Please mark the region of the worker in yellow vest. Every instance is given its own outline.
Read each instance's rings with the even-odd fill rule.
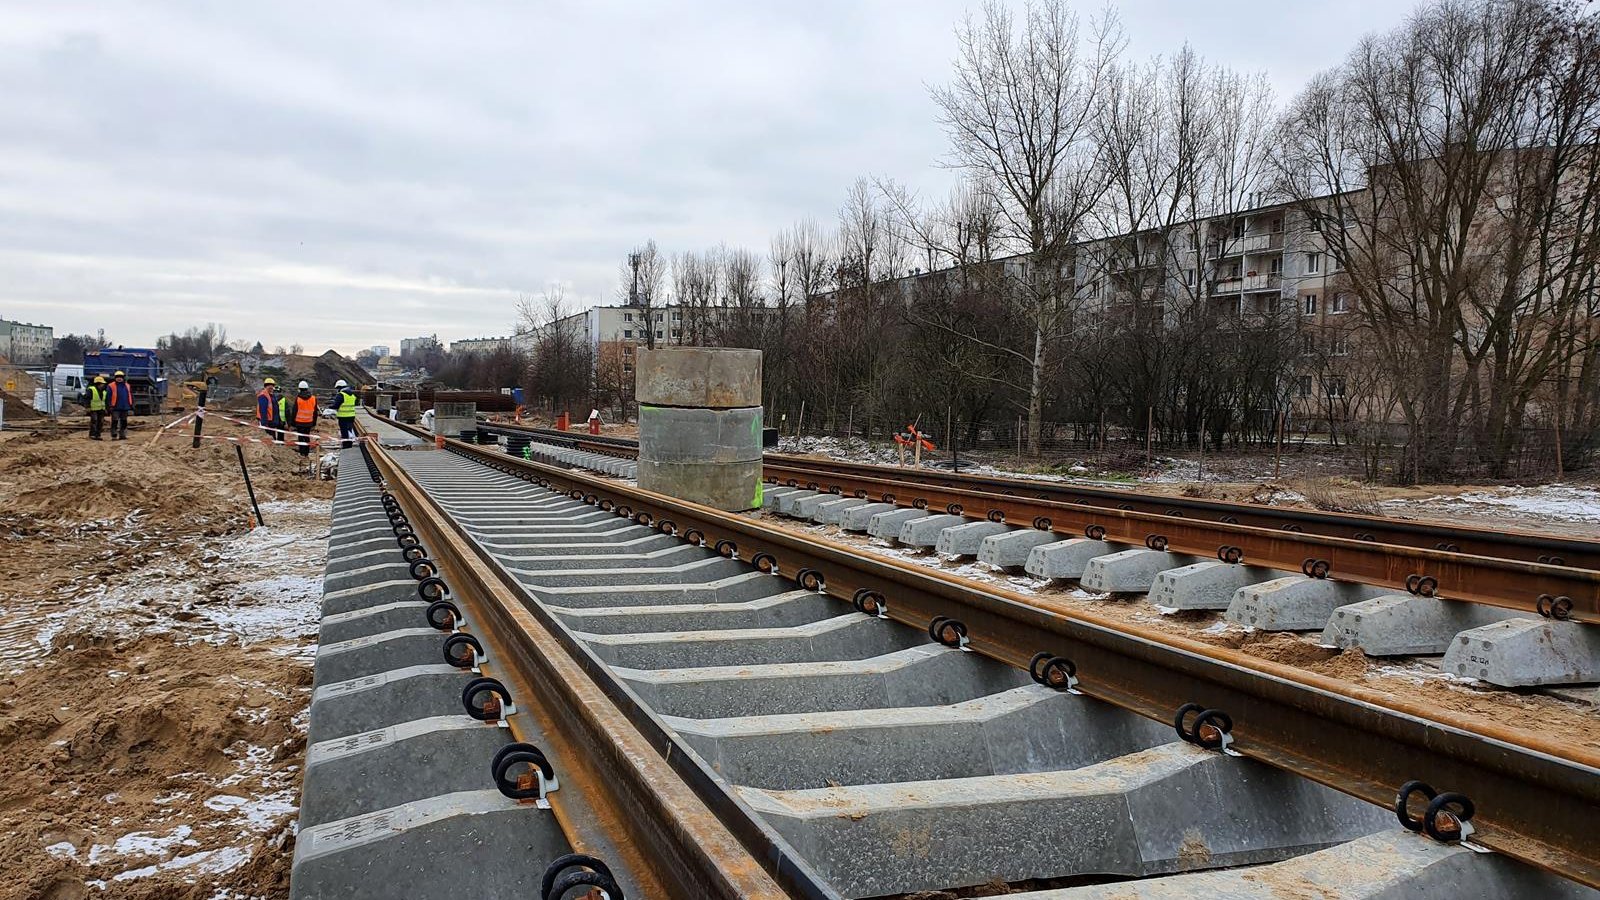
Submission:
[[[92,440],[103,440],[102,433],[107,413],[108,393],[106,386],[106,378],[102,375],[96,375],[87,392],[88,404],[90,419],[90,436]]]
[[[334,408],[340,431],[341,448],[347,449],[354,445],[357,439],[355,420],[358,404],[357,396],[345,380],[341,379],[335,383],[336,390]]]

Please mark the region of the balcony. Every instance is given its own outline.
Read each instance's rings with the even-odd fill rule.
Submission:
[[[1284,247],[1284,232],[1249,234],[1239,237],[1232,237],[1208,242],[1208,257],[1212,259],[1232,257],[1251,253],[1280,250]]]
[[[1277,273],[1246,275],[1238,277],[1214,279],[1214,292],[1219,294],[1271,290],[1280,290],[1282,283],[1282,275]]]

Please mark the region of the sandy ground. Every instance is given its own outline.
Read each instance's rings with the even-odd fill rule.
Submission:
[[[805,523],[770,512],[751,513],[767,525],[883,557],[937,569],[952,575],[1027,595],[1056,610],[1114,622],[1123,622],[1195,640],[1346,681],[1386,693],[1397,700],[1425,704],[1527,732],[1528,736],[1564,743],[1580,754],[1600,753],[1600,726],[1595,705],[1580,692],[1575,698],[1528,690],[1508,690],[1445,674],[1428,658],[1373,659],[1356,650],[1341,651],[1320,646],[1319,634],[1273,633],[1225,622],[1220,611],[1189,611],[1166,613],[1143,596],[1116,598],[1083,590],[1073,582],[1053,582],[998,570],[973,560],[946,557],[827,526]]]
[[[83,431],[0,434],[0,526],[8,552],[0,556],[0,646],[0,770],[0,859],[9,878],[0,880],[0,900],[75,900],[87,897],[216,900],[287,897],[332,483],[298,477],[299,456],[257,444],[245,449],[267,526],[251,529],[249,507],[232,445],[214,441],[191,451],[187,437],[154,440],[154,423],[132,430],[128,442],[90,442]],[[249,434],[248,430],[211,420],[206,433]]]

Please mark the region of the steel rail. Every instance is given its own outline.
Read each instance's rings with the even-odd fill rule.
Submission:
[[[1600,541],[1553,536],[1527,531],[1477,528],[1441,523],[1154,494],[1041,480],[885,466],[773,453],[765,454],[765,468],[784,482],[791,478],[801,484],[845,477],[876,478],[1048,500],[1163,515],[1174,515],[1370,541],[1387,544],[1600,570]],[[627,439],[495,423],[483,427],[527,435],[609,455],[637,456],[637,443]]]
[[[557,813],[575,848],[582,852],[581,832],[599,830],[630,855],[623,860],[626,870],[644,883],[646,897],[747,898],[827,897],[792,858],[761,857],[752,852],[748,835],[734,834],[726,810],[716,810],[706,801],[712,792],[690,783],[668,759],[667,749],[681,751],[682,747],[637,728],[637,712],[595,676],[611,677],[591,654],[574,652],[577,642],[501,566],[380,446],[370,455],[453,589],[452,600],[463,605],[471,631],[484,645],[495,676],[506,684],[518,706],[530,709],[553,744],[554,758],[565,764],[558,777],[582,796],[597,820],[577,822],[574,813]],[[565,789],[550,796],[557,811],[568,801]]]
[[[1097,535],[1115,543],[1149,546],[1208,559],[1226,556],[1230,547],[1242,553],[1242,562],[1284,571],[1306,571],[1316,564],[1317,571],[1334,579],[1542,615],[1554,608],[1559,617],[1589,623],[1600,622],[1600,571],[1379,542],[1375,540],[1274,529],[1251,524],[1191,518],[1169,510],[1165,513],[1113,508],[1046,497],[996,493],[928,479],[908,479],[906,470],[862,466],[835,473],[813,473],[769,460],[764,463],[767,480],[840,494],[1025,525],[1073,536]]]
[[[844,545],[820,542],[734,515],[603,479],[451,440],[446,449],[630,518],[797,579],[840,599],[869,598],[894,619],[922,628],[941,615],[963,623],[972,650],[1024,668],[1040,650],[1073,660],[1084,693],[1158,720],[1170,721],[1180,705],[1193,700],[1231,715],[1235,751],[1377,804],[1391,805],[1398,785],[1413,779],[1469,793],[1477,806],[1474,842],[1588,885],[1600,888],[1600,845],[1592,840],[1591,823],[1600,819],[1600,753],[1551,741],[1532,723],[1520,729],[1482,721],[1240,653],[1086,613],[1054,607],[1046,600],[963,580],[921,567],[861,554]]]

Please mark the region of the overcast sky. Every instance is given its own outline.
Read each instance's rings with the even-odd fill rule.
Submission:
[[[158,334],[215,320],[235,338],[347,351],[429,332],[448,340],[510,332],[516,299],[561,283],[573,305],[613,301],[619,259],[648,237],[670,253],[728,242],[765,251],[769,234],[803,216],[831,222],[850,183],[860,174],[890,175],[930,194],[943,194],[951,176],[936,165],[945,147],[925,85],[949,78],[954,24],[976,3],[934,0],[908,2],[496,3],[83,3],[0,0],[0,317],[51,324],[58,334],[102,329],[119,344],[150,345]],[[1210,60],[1267,74],[1285,101],[1317,70],[1336,63],[1360,35],[1398,24],[1413,3],[1130,0],[1119,5],[1134,58],[1170,52],[1187,40]]]

